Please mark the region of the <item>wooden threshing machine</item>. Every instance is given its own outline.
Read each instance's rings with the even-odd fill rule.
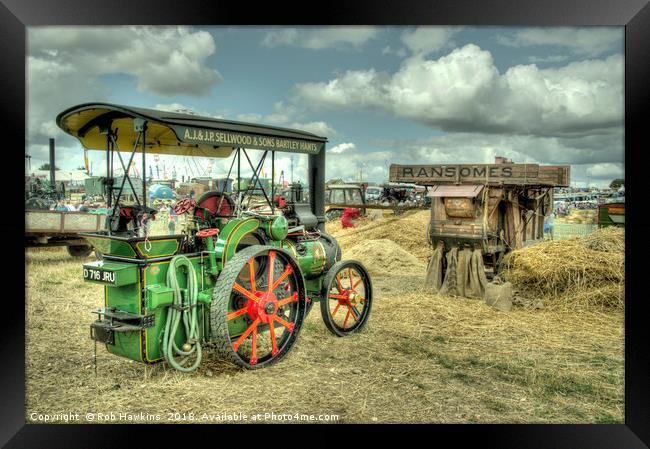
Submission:
[[[293,346],[312,303],[318,301],[327,328],[339,337],[361,330],[368,320],[372,302],[372,284],[365,268],[357,261],[343,260],[338,242],[324,231],[324,184],[326,138],[300,131],[191,115],[100,103],[76,105],[58,115],[57,125],[76,138],[88,149],[105,151],[107,164],[106,185],[109,210],[105,229],[81,235],[103,254],[103,260],[82,265],[84,280],[104,285],[104,306],[95,312],[99,318],[91,324],[91,338],[106,345],[108,352],[148,364],[165,360],[179,371],[192,371],[200,365],[203,349],[209,344],[220,356],[246,368],[263,368],[283,358]],[[238,195],[236,202],[224,189],[206,192],[195,201],[189,197],[175,204],[175,212],[189,217],[175,235],[149,236],[147,223],[155,218],[156,210],[147,206],[147,196],[136,196],[136,205],[122,205],[121,198],[135,154],[140,152],[145,174],[145,153],[207,157],[232,158],[227,179],[235,167],[239,187],[242,165],[253,173],[247,184],[258,186],[270,206],[265,214],[250,210],[245,195]],[[302,189],[292,190],[290,200],[279,203],[272,184],[270,193],[258,180],[269,155],[273,174],[276,151],[309,154],[310,202],[303,201]],[[112,162],[119,162],[127,173],[118,185],[114,183]],[[262,150],[259,161],[253,163],[249,150]],[[146,192],[145,178],[141,192]]]
[[[514,164],[497,157],[496,164],[396,165],[390,165],[390,180],[430,186],[428,195],[431,199],[431,217],[427,232],[427,238],[434,251],[428,270],[428,282],[436,291],[444,287],[449,266],[455,266],[453,273],[461,276],[445,287],[463,296],[482,296],[485,278],[499,272],[503,255],[513,249],[519,248],[543,239],[544,218],[552,211],[554,186],[569,186],[570,166],[546,166],[535,164]],[[464,289],[463,285],[470,284],[475,288]]]

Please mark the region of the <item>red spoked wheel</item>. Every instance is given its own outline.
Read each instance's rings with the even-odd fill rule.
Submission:
[[[209,228],[197,232],[195,235],[197,236],[195,237],[203,238],[212,237],[219,234],[219,229],[217,228]]]
[[[240,366],[250,369],[255,369],[267,366],[283,358],[290,350],[295,343],[304,318],[306,302],[304,281],[298,265],[294,258],[284,250],[270,246],[253,245],[238,252],[228,261],[220,274],[214,289],[211,311],[211,338],[221,356]]]
[[[235,214],[235,204],[228,194],[215,191],[210,191],[202,195],[198,200],[196,204],[195,215],[198,218],[205,221],[217,217],[229,217]],[[207,211],[208,217],[204,216],[204,211]]]
[[[187,212],[191,209],[192,209],[196,206],[196,202],[192,199],[188,198],[178,201],[172,208],[173,210],[176,215],[181,215]]]
[[[326,327],[337,336],[345,336],[360,330],[366,325],[372,307],[372,285],[368,272],[360,262],[352,260],[344,260],[334,264],[325,277],[323,285],[321,304],[321,313]]]

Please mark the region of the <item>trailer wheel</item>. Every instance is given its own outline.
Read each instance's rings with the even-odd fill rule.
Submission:
[[[326,327],[337,336],[342,337],[361,330],[367,324],[372,304],[372,285],[368,272],[360,262],[353,260],[344,260],[336,263],[328,272],[323,282],[322,298],[320,302],[321,312]]]
[[[77,258],[81,258],[89,256],[93,250],[93,247],[89,245],[71,245],[67,246],[67,250],[70,256]]]
[[[237,252],[226,264],[219,276],[213,291],[213,297],[211,309],[211,340],[215,344],[217,353],[222,357],[244,368],[255,369],[270,365],[282,359],[291,349],[295,343],[305,316],[306,298],[304,280],[297,262],[287,251],[270,246],[254,245]]]

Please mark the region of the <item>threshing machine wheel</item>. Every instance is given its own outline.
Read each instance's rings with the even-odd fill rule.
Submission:
[[[214,288],[211,310],[211,338],[219,355],[240,366],[251,369],[261,368],[276,362],[284,357],[294,345],[305,316],[306,298],[304,282],[298,263],[289,253],[284,250],[270,246],[254,245],[237,252],[226,264],[221,272]]]
[[[372,307],[372,286],[370,278],[366,269],[360,262],[352,260],[338,261],[328,272],[323,283],[322,299],[320,303],[322,316],[326,327],[337,336],[344,336],[360,330],[366,325]]]

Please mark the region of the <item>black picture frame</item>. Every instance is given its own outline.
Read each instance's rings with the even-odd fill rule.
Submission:
[[[467,25],[565,26],[625,25],[625,160],[627,205],[626,236],[630,243],[626,249],[625,372],[625,425],[439,425],[431,429],[415,428],[436,443],[452,438],[455,447],[473,441],[489,447],[591,448],[646,448],[650,441],[650,421],[648,380],[650,372],[649,328],[644,310],[645,294],[642,271],[645,267],[643,243],[650,226],[643,215],[645,190],[642,183],[646,178],[646,145],[642,146],[646,126],[644,113],[650,103],[649,87],[650,81],[650,7],[647,0],[606,1],[602,0],[559,0],[427,1],[393,2],[386,0],[306,4],[256,3],[190,0],[181,2],[145,0],[132,1],[68,0],[2,0],[0,4],[0,44],[4,70],[0,76],[4,155],[21,162],[25,127],[25,27],[43,25],[179,24],[209,25],[230,24],[292,24]],[[11,447],[107,447],[155,444],[156,439],[171,441],[171,433],[189,432],[195,444],[234,444],[244,433],[247,439],[253,431],[232,425],[210,426],[156,426],[155,431],[142,425],[25,425],[25,309],[19,298],[26,293],[15,280],[24,278],[24,269],[12,260],[24,258],[24,251],[17,236],[24,231],[24,217],[9,200],[5,200],[4,217],[0,224],[6,250],[3,304],[3,342],[0,346],[1,375],[0,418],[0,444]],[[19,170],[9,170],[4,194],[11,198],[12,185],[18,186]],[[336,434],[326,426],[308,426],[311,441],[319,435]],[[381,429],[393,433],[389,426],[376,426],[366,430]],[[220,434],[211,438],[198,436],[207,432]]]

